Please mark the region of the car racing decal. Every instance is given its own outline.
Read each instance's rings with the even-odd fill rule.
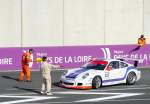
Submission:
[[[132,66],[128,67],[124,76],[125,77],[113,79],[107,80],[103,80],[102,83],[104,83],[116,81],[124,80],[126,78],[128,71],[130,71],[132,69],[136,69],[137,70],[135,67]]]
[[[90,69],[82,68],[72,73],[71,73],[65,77],[69,78],[75,78],[80,74],[89,70],[92,70]]]
[[[109,77],[109,72],[105,72],[105,77]]]

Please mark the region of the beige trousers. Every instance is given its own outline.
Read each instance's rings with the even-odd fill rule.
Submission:
[[[44,77],[42,78],[41,91],[46,92],[51,92],[51,77],[47,78]]]

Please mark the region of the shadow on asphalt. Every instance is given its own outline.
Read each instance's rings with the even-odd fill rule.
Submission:
[[[16,89],[25,91],[32,92],[39,94],[41,93],[35,89],[23,88],[15,86],[12,88],[16,88]]]
[[[18,78],[14,78],[9,76],[1,76],[2,78],[9,79],[16,81],[18,81]]]
[[[52,85],[59,87],[60,87],[60,82],[56,82],[52,83]]]

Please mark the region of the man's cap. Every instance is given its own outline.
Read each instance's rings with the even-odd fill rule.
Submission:
[[[44,55],[42,58],[42,61],[46,61],[47,59],[46,55],[45,57]]]

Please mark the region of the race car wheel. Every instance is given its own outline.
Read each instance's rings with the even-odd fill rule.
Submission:
[[[130,72],[127,77],[126,82],[128,85],[131,85],[135,83],[137,78],[136,74],[134,72]]]
[[[92,84],[92,88],[96,89],[100,87],[102,85],[102,81],[100,77],[97,76],[93,79]]]

